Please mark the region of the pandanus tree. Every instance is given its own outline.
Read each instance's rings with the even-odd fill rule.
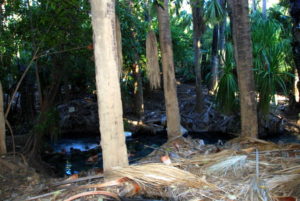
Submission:
[[[232,31],[234,46],[234,52],[236,64],[237,66],[238,84],[240,92],[239,96],[240,100],[241,122],[241,135],[249,137],[257,137],[258,133],[257,112],[257,108],[255,87],[253,71],[253,66],[252,45],[250,31],[250,24],[249,15],[248,0],[227,0],[231,11],[232,17]]]
[[[180,124],[180,116],[177,95],[176,83],[173,56],[172,41],[170,27],[170,21],[169,17],[168,6],[169,0],[163,0],[161,4],[158,2],[156,6],[157,10],[159,27],[159,38],[162,57],[163,80],[165,103],[166,107],[167,125],[168,138],[170,140],[177,137],[181,135]]]
[[[290,72],[290,55],[292,55],[290,45],[290,40],[283,37],[285,32],[284,28],[282,26],[277,20],[270,18],[266,19],[262,17],[260,13],[254,13],[252,16],[251,31],[252,35],[253,47],[254,71],[257,89],[259,96],[259,102],[258,106],[259,112],[262,116],[269,114],[270,102],[276,102],[275,98],[276,92],[280,91],[286,94],[288,93],[287,86],[292,77]]]
[[[212,36],[213,38],[212,42],[211,55],[211,77],[209,87],[210,91],[215,91],[218,85],[220,68],[219,67],[220,62],[219,61],[219,50],[220,48],[224,49],[224,44],[221,43],[221,36],[222,38],[222,42],[223,42],[226,23],[224,7],[225,7],[225,1],[223,0],[212,0],[207,3],[207,4],[205,15],[206,21],[214,26],[213,28],[213,32]]]
[[[120,88],[118,69],[118,55],[117,50],[115,23],[116,23],[115,10],[115,0],[91,0],[92,18],[92,22],[94,37],[94,50],[96,69],[96,81],[98,102],[100,126],[101,138],[101,144],[103,152],[103,163],[104,171],[106,172],[117,166],[127,166],[128,164],[127,150],[125,142],[122,114],[122,108]]]

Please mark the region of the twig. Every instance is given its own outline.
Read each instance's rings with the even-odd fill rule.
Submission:
[[[259,177],[259,152],[257,148],[256,150],[256,174],[257,180]]]
[[[41,55],[39,55],[35,58],[40,58],[46,56],[53,55],[54,54],[58,54],[74,50],[83,49],[87,47],[85,46],[81,46],[83,47],[77,47],[64,50],[62,50],[50,53],[46,53]]]
[[[103,178],[103,175],[95,175],[93,176],[89,176],[76,179],[64,181],[62,182],[58,182],[51,185],[55,186],[59,186],[61,185],[68,184],[78,182],[92,179]]]
[[[63,192],[61,191],[65,191],[65,189],[63,189],[53,192],[40,195],[32,197],[26,199],[25,201],[29,201],[38,199],[50,196],[54,194],[57,194]]]

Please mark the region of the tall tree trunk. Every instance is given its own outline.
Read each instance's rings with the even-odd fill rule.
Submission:
[[[262,0],[262,13],[264,18],[268,17],[267,16],[267,0]]]
[[[203,109],[204,105],[203,100],[202,87],[201,66],[201,37],[204,31],[203,9],[203,1],[201,0],[196,0],[198,1],[191,0],[190,3],[192,8],[193,24],[193,37],[194,57],[194,63],[196,78],[196,102],[195,111],[199,113],[201,113]]]
[[[4,108],[3,101],[3,92],[1,82],[0,83],[0,155],[3,154],[5,154],[7,152],[6,149],[5,132],[5,123],[4,110],[3,106]]]
[[[94,36],[94,51],[96,67],[96,80],[100,126],[101,138],[101,143],[103,154],[103,166],[106,173],[114,167],[121,166],[121,167],[129,165],[128,164],[127,148],[126,147],[122,115],[122,108],[118,68],[118,60],[115,25],[115,0],[91,0],[92,23]]]
[[[219,35],[219,25],[215,25],[213,31],[212,51],[211,64],[211,80],[210,85],[209,87],[212,92],[216,90],[218,83],[219,60],[218,53]]]
[[[180,124],[180,116],[177,95],[176,82],[174,68],[173,53],[170,26],[168,10],[168,0],[164,0],[164,4],[163,7],[157,6],[158,19],[159,25],[159,33],[160,45],[162,54],[162,58],[164,89],[164,93],[166,109],[167,123],[167,128],[168,136],[169,140],[170,140],[181,135]]]
[[[293,26],[292,30],[293,38],[292,46],[295,64],[298,74],[294,76],[298,76],[300,79],[300,0],[290,0],[290,13],[293,19]],[[299,92],[300,90],[300,82],[298,80],[297,86]],[[297,98],[295,99],[300,99],[300,96]]]
[[[251,40],[250,31],[248,0],[228,0],[229,5],[232,13],[232,27],[234,46],[235,59],[237,65],[238,83],[240,91],[241,122],[241,132],[242,136],[253,137],[257,137],[258,133],[257,110],[256,95],[255,91],[254,78],[252,67],[253,63],[252,44]]]

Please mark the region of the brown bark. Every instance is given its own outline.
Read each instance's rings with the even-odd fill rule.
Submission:
[[[3,92],[1,82],[0,83],[0,155],[3,154],[5,154],[7,152],[6,149],[5,132],[5,122],[4,111],[3,106],[4,108],[3,101]]]
[[[177,137],[181,135],[180,124],[180,116],[177,95],[176,82],[174,68],[173,53],[170,26],[168,8],[168,0],[164,0],[164,4],[163,7],[157,6],[158,19],[159,25],[159,33],[160,45],[162,54],[162,58],[164,89],[164,93],[166,109],[167,123],[167,129],[169,141],[170,140]]]
[[[121,96],[118,72],[118,59],[116,39],[115,22],[115,0],[91,0],[92,20],[94,39],[94,51],[96,67],[96,82],[98,102],[100,126],[101,138],[101,143],[103,154],[103,166],[106,173],[114,167],[121,166],[128,166],[127,150],[125,142],[125,138],[123,125]]]
[[[199,113],[201,113],[203,109],[204,105],[203,100],[202,87],[201,66],[201,55],[202,57],[201,50],[201,42],[200,40],[202,35],[204,31],[203,9],[203,1],[197,0],[198,1],[191,0],[190,3],[192,8],[193,24],[193,37],[194,57],[194,62],[196,82],[196,102],[195,111]]]
[[[250,34],[249,11],[248,4],[248,0],[228,0],[229,5],[232,13],[232,27],[234,46],[235,59],[237,64],[238,84],[240,91],[241,122],[241,132],[242,136],[253,137],[257,137],[258,133],[257,113],[256,92],[255,93],[254,77],[252,69],[253,62],[252,49],[252,44]]]

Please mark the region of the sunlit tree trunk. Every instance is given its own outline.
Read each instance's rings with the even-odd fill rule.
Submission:
[[[248,0],[228,0],[229,5],[232,13],[232,27],[234,46],[235,59],[237,64],[238,84],[240,91],[241,122],[241,132],[242,136],[253,137],[257,137],[258,133],[257,111],[256,94],[255,90],[253,70],[252,65],[253,65],[252,46],[250,31]]]
[[[195,111],[199,113],[201,113],[203,109],[204,105],[203,99],[202,88],[201,66],[201,55],[202,57],[201,50],[201,40],[200,40],[204,30],[203,9],[203,1],[201,0],[191,0],[190,2],[192,10],[193,22],[193,37],[194,57],[194,64],[196,79],[196,102]]]
[[[4,110],[3,106],[4,108],[3,99],[3,92],[1,82],[0,83],[0,155],[6,153],[6,149],[5,132],[5,123]]]
[[[127,150],[125,142],[122,114],[122,108],[118,68],[118,59],[116,39],[115,22],[115,0],[91,0],[92,23],[94,36],[94,51],[96,67],[96,80],[100,125],[101,139],[101,143],[103,154],[103,161],[104,173],[116,166],[128,166]]]
[[[211,54],[212,54],[211,63],[211,76],[210,91],[214,92],[216,90],[218,82],[218,78],[219,64],[218,50],[219,38],[219,25],[215,25],[213,31],[212,49]]]
[[[157,6],[158,19],[159,25],[159,34],[160,44],[162,56],[163,76],[164,86],[164,92],[166,109],[167,123],[167,128],[168,136],[169,140],[170,140],[181,135],[180,126],[180,116],[177,95],[176,82],[174,68],[173,53],[170,26],[168,8],[168,0],[163,0],[164,4],[163,7]]]

